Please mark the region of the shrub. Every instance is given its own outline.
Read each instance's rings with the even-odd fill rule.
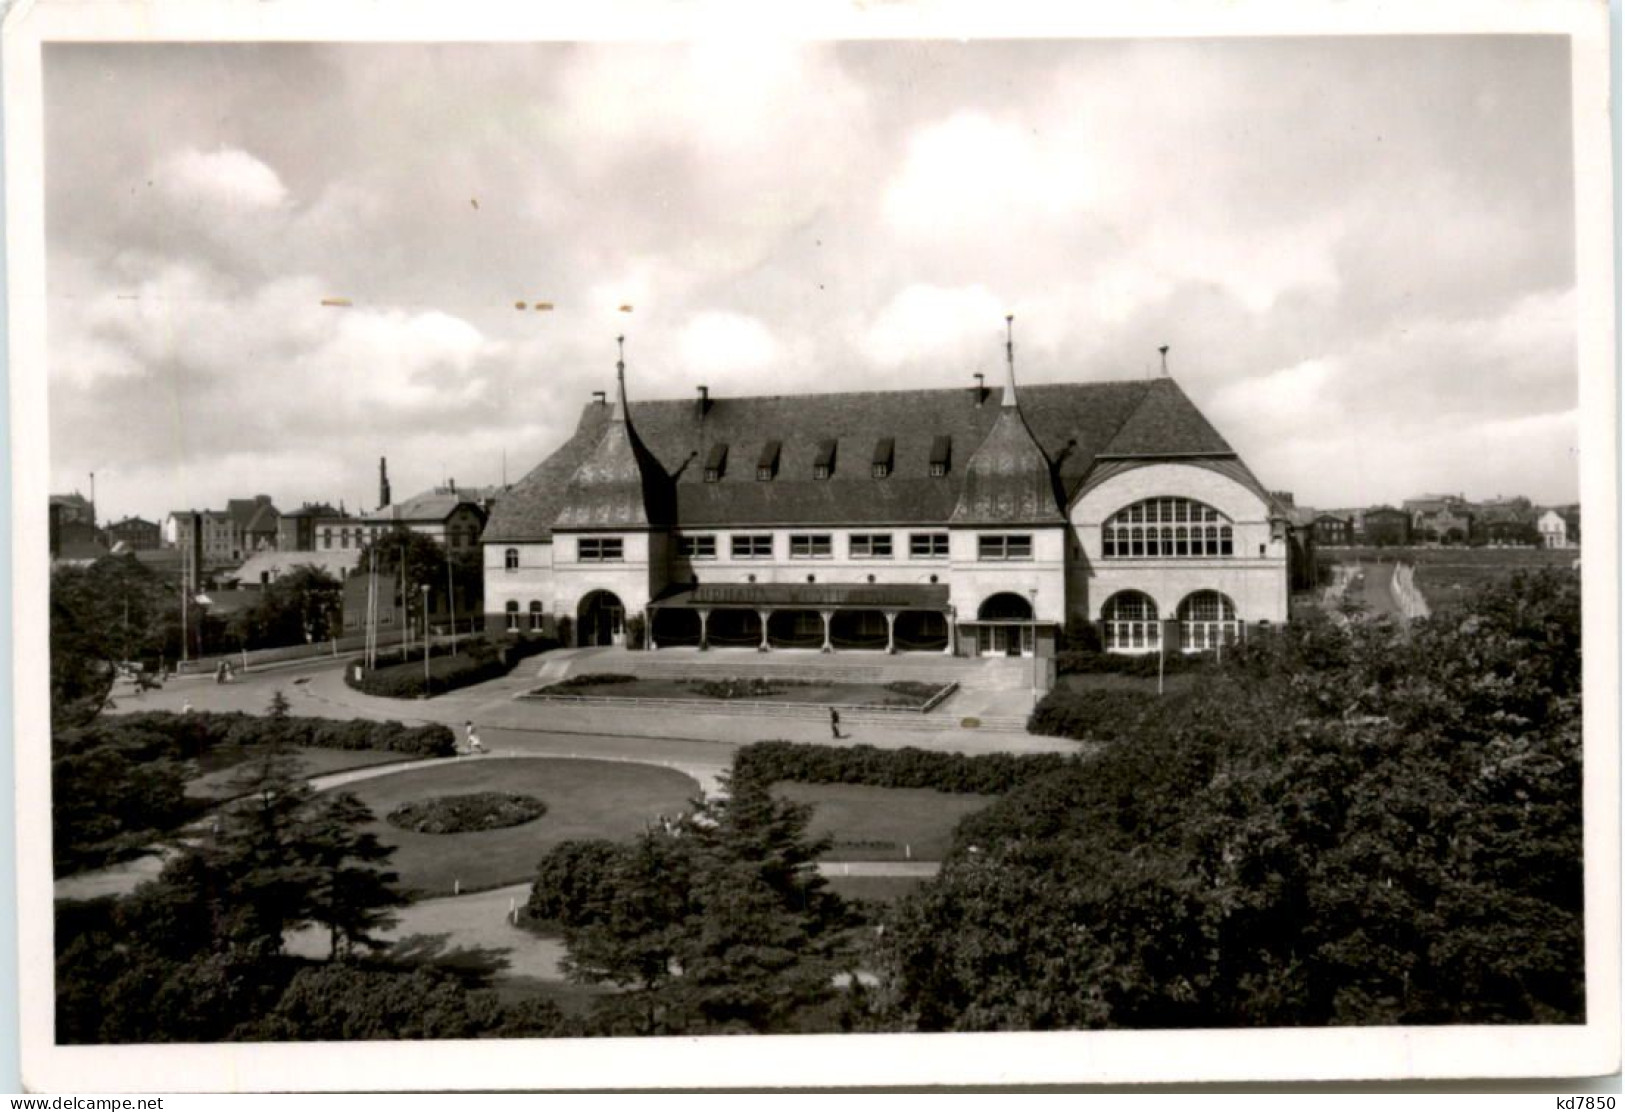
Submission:
[[[1045,695],[1029,718],[1028,729],[1031,733],[1087,741],[1110,742],[1133,736],[1139,729],[1144,718],[1156,707],[1158,700],[1137,691],[1077,691],[1059,686]]]
[[[1075,758],[1060,754],[1017,754],[999,753],[972,755],[921,750],[916,748],[880,749],[870,746],[825,746],[776,740],[753,743],[735,754],[732,776],[735,784],[750,783],[765,785],[780,781],[853,784],[892,788],[924,788],[957,793],[1000,794],[1030,779],[1067,767]]]
[[[605,880],[623,851],[616,844],[601,840],[566,840],[549,849],[539,863],[530,898],[524,909],[524,917],[532,927],[553,928],[578,926],[594,917],[596,898],[605,887]]]
[[[499,792],[481,792],[454,796],[445,796],[402,804],[387,814],[387,820],[398,828],[429,834],[451,834],[498,829],[520,825],[542,817],[547,809],[545,803],[532,796]]]
[[[549,686],[546,690],[578,688],[634,682],[639,678],[633,675],[610,673],[591,673],[569,677]]]
[[[346,681],[349,686],[370,695],[397,698],[413,698],[438,694],[505,676],[511,668],[499,656],[480,659],[470,655],[430,657],[426,678],[424,664],[421,660],[362,671],[358,680],[353,668],[346,672]]]

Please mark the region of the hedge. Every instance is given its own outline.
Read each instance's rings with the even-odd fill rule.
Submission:
[[[95,736],[126,731],[140,733],[149,731],[167,735],[177,747],[177,756],[194,756],[220,745],[250,746],[281,742],[292,746],[344,750],[379,750],[422,756],[448,756],[455,753],[455,735],[443,723],[408,726],[392,721],[342,720],[297,717],[273,718],[242,713],[193,712],[182,714],[155,711],[103,719],[92,728]]]
[[[1106,673],[1150,677],[1159,674],[1158,653],[1135,654],[1109,653],[1083,650],[1058,652],[1055,658],[1057,675]],[[1181,653],[1171,653],[1162,661],[1161,670],[1165,675],[1188,672],[1206,667],[1213,661],[1213,655],[1205,653]]]
[[[396,698],[414,698],[438,694],[505,676],[521,660],[557,647],[558,641],[545,637],[518,637],[502,641],[478,638],[461,641],[456,655],[452,654],[449,643],[431,646],[427,680],[421,646],[413,653],[397,649],[381,653],[378,658],[379,666],[356,675],[356,660],[345,668],[345,681],[348,686],[371,695]]]
[[[1045,695],[1028,719],[1028,731],[1034,734],[1086,741],[1111,742],[1135,736],[1146,716],[1159,710],[1159,700],[1137,691],[1080,691],[1058,686]],[[1170,695],[1162,697],[1164,702],[1181,697]]]
[[[973,755],[923,750],[918,748],[880,749],[866,745],[838,747],[773,740],[747,745],[735,755],[732,774],[735,782],[773,783],[779,781],[814,783],[841,783],[891,788],[923,788],[956,793],[1002,794],[1017,785],[1067,766],[1075,759],[1064,754],[1019,754],[997,753]]]

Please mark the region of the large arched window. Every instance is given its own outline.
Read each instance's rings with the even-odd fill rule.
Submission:
[[[1110,559],[1133,558],[1203,558],[1232,556],[1235,550],[1232,521],[1212,507],[1190,499],[1175,497],[1159,497],[1135,503],[1118,511],[1102,524],[1102,557]]]
[[[544,616],[542,602],[533,599],[529,604],[530,630],[535,631],[542,631],[544,623]]]
[[[506,624],[507,631],[511,633],[517,633],[520,629],[519,619],[520,615],[519,603],[515,600],[510,600],[505,604]]]
[[[1108,651],[1131,652],[1157,650],[1160,646],[1160,628],[1156,604],[1151,598],[1141,592],[1129,590],[1117,593],[1107,600],[1102,611],[1106,647]]]
[[[1210,650],[1238,641],[1240,627],[1233,602],[1224,594],[1210,589],[1189,594],[1179,605],[1177,615],[1180,625],[1182,648],[1192,651]]]

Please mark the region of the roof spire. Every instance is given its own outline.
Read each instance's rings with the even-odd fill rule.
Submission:
[[[1167,354],[1170,349],[1169,345],[1163,345],[1158,348],[1161,358],[1161,371],[1163,378],[1168,376]]]
[[[624,421],[628,412],[625,389],[624,335],[617,336],[618,356],[616,367],[617,375],[617,388],[616,403],[611,415],[611,421]]]
[[[1006,314],[1007,330],[1007,381],[1002,403],[1002,407],[1017,407],[1015,384],[1013,349],[1013,314]]]

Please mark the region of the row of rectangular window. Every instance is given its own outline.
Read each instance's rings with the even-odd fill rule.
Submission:
[[[892,559],[894,554],[894,539],[890,533],[850,535],[848,542],[848,557],[855,559]],[[833,534],[791,534],[789,556],[794,559],[818,559],[833,558]],[[733,559],[773,559],[773,534],[739,534],[730,537],[730,554]],[[948,557],[948,534],[944,533],[910,534],[909,556],[918,559],[935,559]],[[715,559],[717,555],[716,537],[711,534],[678,537],[678,555],[690,559]],[[1026,538],[1028,557],[1031,549],[1030,535]]]
[[[1032,556],[1032,536],[1028,534],[982,536],[978,538],[978,559],[984,561],[1030,560]],[[580,563],[619,562],[624,561],[624,542],[622,538],[583,538],[577,540],[577,558]],[[892,534],[853,534],[849,539],[849,557],[856,559],[890,559],[894,556]],[[773,534],[737,534],[730,537],[730,554],[733,559],[773,559]],[[833,536],[829,534],[792,534],[789,556],[793,559],[826,559],[833,557]],[[943,559],[949,555],[948,534],[944,533],[910,534],[909,553],[911,559]],[[678,537],[678,555],[691,560],[715,559],[717,554],[716,538],[713,534]],[[505,570],[517,570],[519,565],[518,549],[506,549],[504,556]]]

